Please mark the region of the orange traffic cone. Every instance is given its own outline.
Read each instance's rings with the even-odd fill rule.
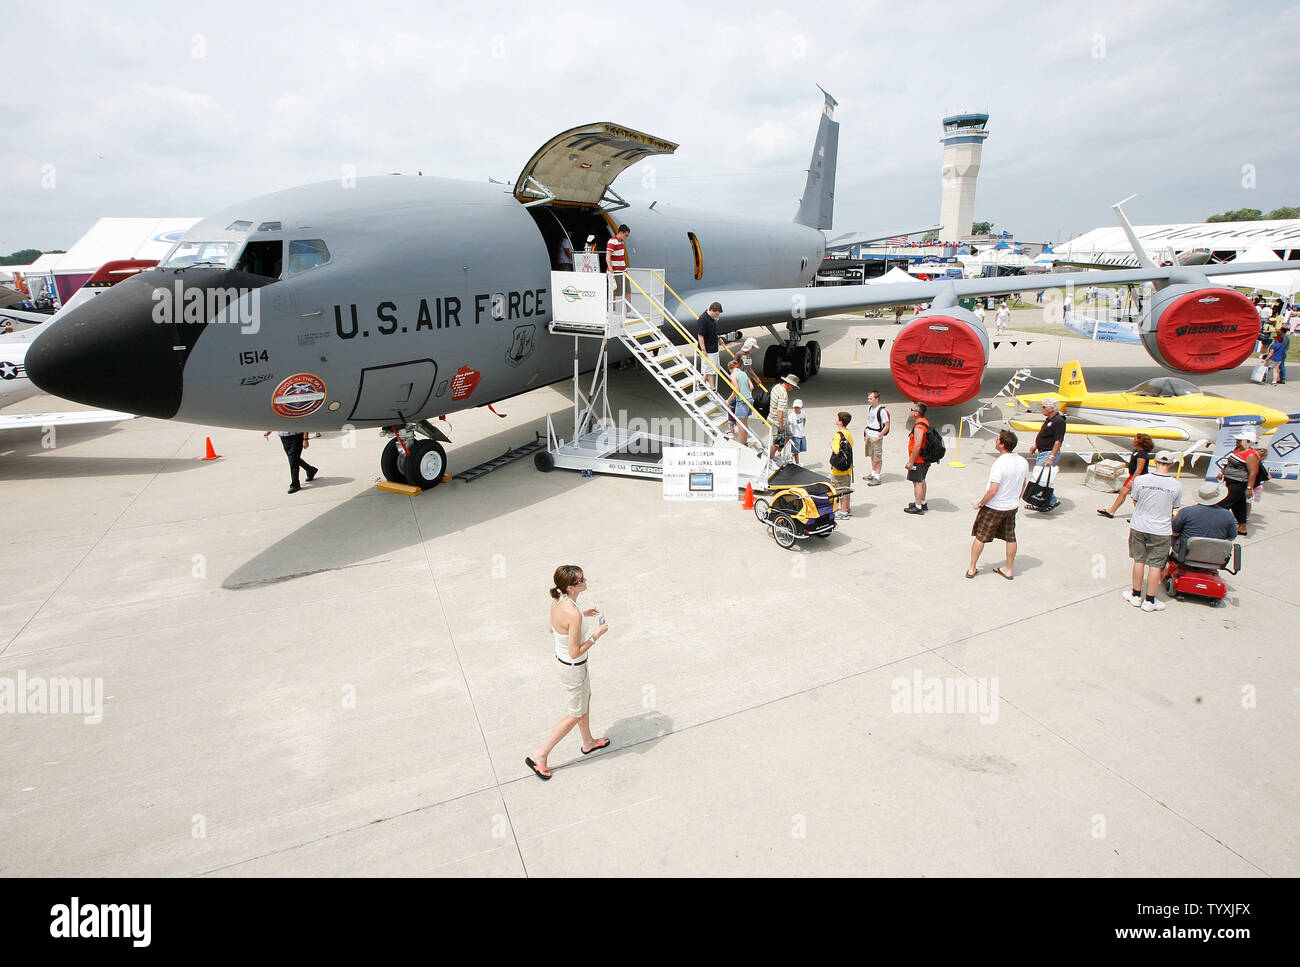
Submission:
[[[742,509],[751,510],[755,507],[755,498],[752,483],[747,483],[744,497],[742,503]]]
[[[220,455],[216,454],[210,437],[205,437],[206,447],[206,455],[201,459],[205,461],[215,460],[220,458]]]

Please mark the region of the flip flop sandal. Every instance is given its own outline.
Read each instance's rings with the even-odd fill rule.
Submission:
[[[595,752],[610,746],[611,741],[607,738],[598,743],[590,749],[585,749],[581,750],[583,755],[588,755]]]
[[[1098,515],[1102,516],[1109,519],[1114,519],[1114,515],[1110,511],[1099,509],[1097,511]]]
[[[995,573],[1010,581],[1013,580],[1013,575],[1007,573],[1001,568],[994,568],[994,573]]]
[[[543,780],[549,780],[552,778],[552,774],[543,773],[537,764],[530,757],[526,757],[525,762],[536,775]]]

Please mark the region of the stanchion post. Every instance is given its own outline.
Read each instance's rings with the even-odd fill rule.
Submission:
[[[965,424],[966,418],[962,417],[959,421],[955,458],[947,464],[951,467],[958,468],[964,468],[965,464],[960,461],[960,447],[962,435],[962,431]]]

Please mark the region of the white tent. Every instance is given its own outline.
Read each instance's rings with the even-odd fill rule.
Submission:
[[[128,218],[107,217],[99,219],[91,229],[77,241],[59,261],[53,270],[58,274],[93,273],[107,261],[126,259],[161,259],[185,231],[197,222],[198,218]]]
[[[877,278],[866,280],[867,285],[886,283],[913,283],[917,281],[912,275],[895,266],[889,270],[886,274]]]
[[[1300,270],[1282,270],[1271,272],[1243,273],[1236,275],[1224,275],[1213,277],[1213,283],[1231,286],[1244,287],[1272,292],[1289,297],[1300,289]],[[1258,246],[1241,253],[1234,261],[1245,263],[1274,263],[1282,261],[1270,247]]]

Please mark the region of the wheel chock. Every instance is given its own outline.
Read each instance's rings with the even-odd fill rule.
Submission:
[[[382,481],[376,484],[377,489],[410,496],[420,495],[423,492],[421,488],[406,484],[388,481]]]

